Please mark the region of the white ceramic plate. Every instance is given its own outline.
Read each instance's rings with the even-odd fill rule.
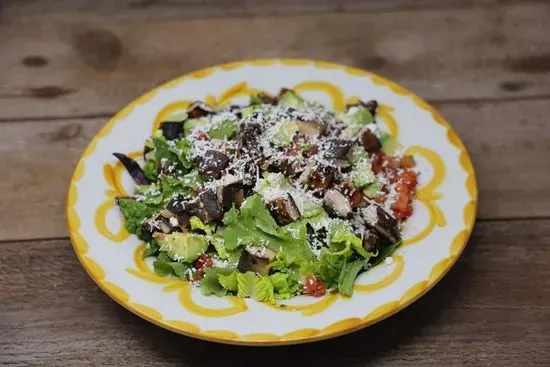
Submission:
[[[402,309],[422,295],[441,279],[457,259],[466,244],[474,223],[477,200],[477,188],[472,164],[462,143],[451,127],[435,110],[413,94],[395,84],[368,72],[336,64],[307,60],[273,59],[232,63],[200,70],[174,80],[151,91],[133,102],[112,118],[91,142],[77,165],[68,194],[67,213],[69,230],[74,248],[83,266],[96,283],[117,302],[138,315],[158,325],[182,334],[204,339],[235,344],[280,344],[304,342],[332,337],[372,324]],[[357,278],[354,296],[348,299],[338,295],[328,295],[323,298],[299,297],[287,303],[288,307],[271,307],[249,299],[205,297],[181,279],[157,277],[151,270],[150,264],[141,260],[140,251],[144,248],[138,239],[126,233],[113,197],[133,192],[131,179],[112,155],[115,150],[138,157],[145,141],[155,126],[168,115],[186,107],[192,100],[204,100],[212,104],[246,102],[249,94],[260,90],[275,93],[282,87],[292,88],[307,97],[321,102],[335,109],[342,109],[347,103],[357,100],[377,99],[381,105],[377,119],[416,158],[421,174],[414,214],[406,226],[405,244],[393,255],[394,265],[380,265]]]

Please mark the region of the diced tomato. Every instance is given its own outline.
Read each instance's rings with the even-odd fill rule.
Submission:
[[[324,283],[313,275],[312,276],[311,274],[306,276],[304,285],[303,290],[304,294],[306,294],[311,295],[315,297],[319,297],[325,294],[326,292],[326,287]]]
[[[360,207],[363,202],[364,198],[364,194],[359,190],[355,190],[352,194],[350,198],[350,200],[352,208],[356,208]]]
[[[413,156],[409,155],[405,156],[403,156],[400,161],[400,168],[405,169],[411,168],[415,167],[416,163]]]
[[[399,183],[396,188],[397,193],[395,202],[393,203],[391,207],[396,217],[403,220],[408,218],[412,213],[412,202],[409,190],[409,186],[404,183]]]
[[[206,254],[202,254],[195,260],[193,264],[194,268],[200,271],[202,271],[206,268],[211,267],[213,266],[213,262],[212,257]]]
[[[199,131],[195,133],[195,136],[197,140],[205,141],[210,140],[210,139],[209,135],[205,132],[201,131]]]
[[[374,157],[371,165],[372,170],[375,174],[379,174],[383,171],[384,153],[382,152],[378,152],[374,154]]]
[[[417,175],[413,170],[407,169],[401,174],[402,182],[408,186],[409,187],[409,191],[413,192],[416,188],[418,182],[417,179]]]

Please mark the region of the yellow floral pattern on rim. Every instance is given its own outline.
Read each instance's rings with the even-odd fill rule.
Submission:
[[[67,196],[67,222],[72,243],[79,260],[90,276],[102,290],[124,307],[154,324],[179,333],[207,340],[233,344],[265,344],[276,345],[319,340],[347,333],[379,321],[399,311],[421,296],[438,282],[456,261],[464,248],[471,233],[475,219],[478,194],[474,170],[467,152],[465,148],[450,125],[430,106],[412,93],[394,83],[379,76],[360,69],[327,62],[301,59],[269,59],[236,62],[199,70],[175,79],[150,91],[137,99],[124,108],[106,124],[92,140],[77,165],[72,178]],[[464,228],[453,238],[450,255],[436,264],[432,269],[428,278],[411,286],[399,299],[383,304],[362,318],[357,317],[340,320],[321,329],[309,328],[299,329],[283,334],[257,334],[241,335],[225,330],[201,330],[198,326],[178,320],[167,320],[157,311],[149,307],[131,302],[129,295],[118,286],[105,280],[105,273],[101,267],[88,256],[89,246],[80,232],[80,219],[75,206],[78,196],[76,183],[82,178],[85,170],[84,159],[94,153],[98,141],[109,134],[116,123],[127,116],[136,107],[152,98],[161,90],[174,86],[188,79],[197,79],[206,77],[218,70],[231,70],[249,65],[260,67],[271,65],[276,63],[292,66],[312,65],[322,69],[340,69],[351,75],[368,77],[373,82],[411,99],[418,107],[431,113],[435,121],[447,129],[448,140],[461,152],[460,162],[467,175],[465,185],[471,199],[463,209]]]

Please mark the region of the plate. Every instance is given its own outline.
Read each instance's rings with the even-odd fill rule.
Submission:
[[[93,139],[77,164],[68,192],[67,209],[69,233],[77,256],[90,277],[112,298],[130,311],[155,324],[181,334],[222,343],[264,345],[287,344],[326,339],[370,325],[399,311],[420,297],[438,282],[453,265],[466,245],[474,223],[477,204],[477,187],[473,167],[465,147],[450,125],[432,107],[415,95],[396,84],[366,71],[327,62],[292,59],[271,59],[229,63],[192,72],[154,89],[132,102],[112,118]],[[414,155],[420,171],[419,188],[414,206],[415,212],[405,226],[404,244],[393,256],[393,264],[382,264],[363,274],[356,280],[354,296],[327,295],[322,298],[301,297],[285,302],[284,306],[267,305],[250,299],[206,297],[182,280],[154,275],[150,262],[140,259],[145,245],[125,230],[118,210],[114,204],[114,197],[132,192],[132,180],[112,155],[115,150],[139,159],[144,141],[167,116],[185,109],[193,100],[205,100],[208,104],[245,103],[249,94],[261,91],[275,93],[282,87],[291,88],[310,99],[316,100],[336,110],[358,100],[376,99],[380,104],[377,120],[397,139],[406,153]]]

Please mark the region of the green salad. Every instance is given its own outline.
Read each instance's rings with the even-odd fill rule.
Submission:
[[[143,257],[152,257],[154,270],[158,275],[179,278],[194,283],[204,295],[249,297],[258,301],[271,303],[301,295],[321,296],[328,292],[338,292],[345,296],[352,296],[355,278],[392,254],[399,245],[401,223],[412,214],[412,202],[416,188],[416,174],[412,157],[392,155],[386,148],[392,140],[376,123],[377,102],[350,104],[344,112],[334,113],[317,103],[306,100],[291,90],[282,89],[276,97],[263,94],[251,96],[249,105],[216,107],[197,101],[184,113],[164,121],[145,143],[142,161],[138,162],[120,153],[114,153],[137,184],[133,196],[115,198],[127,229],[147,244]]]

